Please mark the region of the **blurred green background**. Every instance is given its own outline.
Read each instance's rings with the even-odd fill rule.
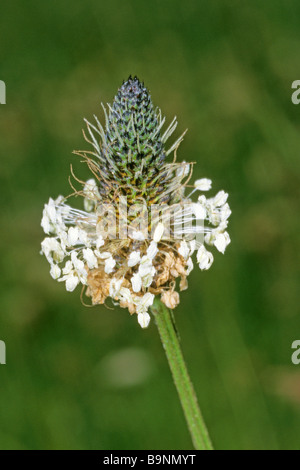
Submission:
[[[177,114],[179,122],[177,136],[188,126],[189,131],[178,153],[178,159],[197,162],[193,177],[212,177],[214,192],[224,188],[229,192],[232,211],[229,230],[232,241],[225,256],[218,255],[209,272],[192,271],[189,290],[182,294],[181,303],[175,312],[185,355],[215,447],[219,449],[300,449],[300,367],[291,363],[291,343],[300,337],[299,306],[299,236],[300,108],[291,103],[291,83],[300,78],[299,40],[300,36],[300,3],[296,1],[188,1],[168,0],[145,2],[138,0],[25,2],[2,0],[0,20],[0,77],[7,85],[7,105],[0,105],[1,205],[1,270],[0,339],[7,343],[7,365],[0,365],[0,449],[191,449],[191,443],[154,323],[144,332],[124,309],[109,310],[104,307],[86,308],[80,303],[80,292],[66,293],[64,286],[50,279],[48,263],[38,254],[43,234],[40,225],[42,207],[49,197],[70,193],[68,179],[70,163],[83,180],[89,176],[87,170],[71,152],[87,148],[82,136],[83,116],[91,120],[94,113],[103,120],[100,102],[111,102],[123,79],[134,73],[150,88],[154,103],[162,108],[169,121]]]

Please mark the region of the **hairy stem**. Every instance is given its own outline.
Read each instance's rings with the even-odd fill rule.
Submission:
[[[174,321],[173,314],[160,300],[156,299],[151,309],[155,319],[163,346],[164,347],[173,378],[181,403],[195,449],[200,450],[213,450],[212,445],[198,403],[194,388],[189,376],[180,346],[179,340]]]

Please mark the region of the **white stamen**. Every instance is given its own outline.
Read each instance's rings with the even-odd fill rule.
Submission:
[[[131,280],[132,288],[135,293],[141,292],[140,291],[142,287],[142,279],[139,273],[136,273],[132,276]]]
[[[70,227],[68,231],[68,243],[70,246],[74,246],[77,243],[79,235],[79,231],[77,227]]]
[[[88,248],[82,250],[83,256],[88,265],[89,269],[93,269],[97,267],[98,265],[98,263],[97,258],[93,252],[90,248]]]
[[[61,270],[58,265],[54,264],[51,266],[50,273],[51,277],[56,280],[60,277],[61,273]]]
[[[109,274],[113,271],[116,264],[116,262],[113,258],[112,256],[105,260],[105,273]]]
[[[212,181],[211,180],[206,178],[201,178],[203,179],[196,180],[194,184],[194,187],[198,190],[202,191],[206,191],[210,190],[212,185]]]
[[[204,245],[201,245],[197,253],[197,261],[201,270],[205,270],[209,269],[213,262],[213,255],[205,249]]]
[[[128,266],[131,267],[132,267],[139,263],[140,259],[140,252],[138,251],[134,251],[130,253],[128,260]]]
[[[147,250],[147,257],[151,260],[153,260],[157,254],[158,252],[157,243],[154,241],[152,241],[149,246]]]
[[[155,229],[153,237],[154,242],[159,243],[162,238],[164,231],[164,225],[160,222]]]
[[[138,314],[138,322],[143,329],[147,328],[149,326],[150,320],[151,319],[149,314],[146,312]]]

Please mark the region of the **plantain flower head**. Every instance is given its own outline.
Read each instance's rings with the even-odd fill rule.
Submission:
[[[116,304],[128,309],[131,314],[137,314],[138,323],[145,329],[150,321],[149,308],[153,303],[155,296],[159,296],[166,306],[173,309],[180,303],[179,292],[188,288],[187,278],[196,262],[201,270],[208,270],[213,262],[213,254],[208,247],[223,253],[230,242],[227,226],[231,212],[227,202],[228,194],[221,190],[213,197],[206,196],[212,185],[211,179],[203,178],[190,185],[193,167],[191,163],[176,161],[176,152],[185,134],[168,147],[167,142],[177,126],[176,117],[164,131],[165,119],[158,108],[154,108],[148,91],[138,79],[129,77],[121,86],[112,104],[103,107],[105,122],[102,126],[96,116],[93,124],[86,121],[85,139],[90,145],[90,150],[74,152],[85,161],[91,172],[91,178],[84,182],[76,179],[81,187],[74,193],[83,197],[82,210],[72,207],[63,196],[49,200],[44,207],[41,225],[46,235],[40,246],[50,265],[50,275],[60,282],[64,282],[67,291],[72,291],[81,283],[93,305],[102,304],[109,298]],[[173,158],[170,163],[166,157],[173,153]]]

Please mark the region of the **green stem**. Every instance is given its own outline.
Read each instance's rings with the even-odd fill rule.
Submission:
[[[200,450],[213,450],[212,446],[197,400],[193,385],[189,376],[180,346],[172,312],[163,304],[160,300],[156,299],[151,309],[155,319],[163,346],[165,350],[174,381],[181,403],[195,449]]]

